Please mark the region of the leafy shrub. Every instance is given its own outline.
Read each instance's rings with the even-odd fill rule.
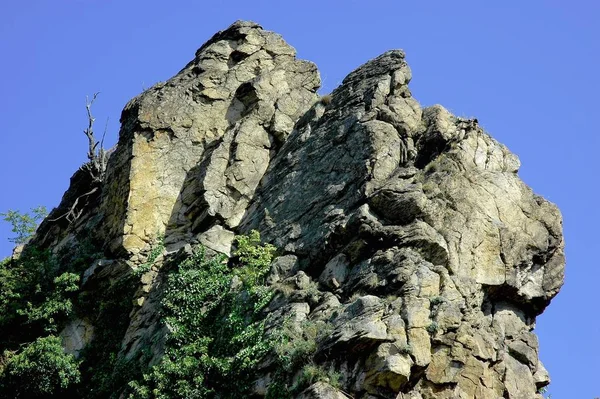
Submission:
[[[325,337],[329,336],[332,330],[332,325],[323,321],[304,321],[299,328],[291,325],[289,320],[284,323],[283,328],[275,334],[274,351],[277,357],[278,363],[282,365],[282,370],[292,372],[300,368],[304,365],[312,361],[319,344]]]
[[[339,388],[340,384],[341,374],[331,369],[326,369],[313,363],[309,363],[302,368],[300,377],[296,385],[292,390],[295,392],[299,392],[303,389],[317,382],[325,382],[335,388]]]
[[[274,382],[268,387],[266,399],[284,399],[291,398],[313,383],[319,381],[327,381],[333,386],[339,385],[340,375],[332,371],[326,371],[314,362],[314,357],[321,342],[332,333],[333,325],[324,321],[314,321],[306,320],[299,326],[294,326],[288,318],[280,330],[274,333],[273,349],[275,357],[275,371],[273,375]],[[301,370],[300,376],[296,375],[297,370]]]
[[[39,324],[48,333],[52,333],[57,332],[57,320],[64,319],[71,315],[73,308],[73,303],[71,297],[74,292],[78,291],[80,277],[72,273],[64,273],[53,279],[53,288],[41,302],[36,304],[27,301],[26,308],[17,310],[18,314],[27,318],[26,323],[31,324]]]
[[[132,381],[130,398],[207,398],[217,396],[225,398],[247,397],[255,377],[256,368],[273,346],[265,331],[261,312],[273,295],[264,283],[274,252],[274,246],[260,244],[260,238],[257,232],[253,232],[248,236],[237,237],[238,248],[231,266],[223,255],[208,259],[202,249],[180,264],[168,277],[162,305],[163,318],[170,331],[166,343],[165,353],[160,363],[144,374],[142,381]]]
[[[56,334],[76,312],[93,318],[98,314],[82,308],[82,298],[79,292],[80,273],[102,255],[97,246],[85,239],[61,250],[56,254],[37,248],[29,242],[17,258],[0,261],[0,353],[5,353],[0,360],[1,375],[0,397],[46,397],[59,393],[66,396],[85,397],[75,393],[81,386],[77,383],[83,378],[73,357],[63,353],[59,338],[49,334]],[[105,328],[97,329],[94,342],[103,342],[101,338],[118,326],[121,320],[127,320],[129,310],[118,318],[111,314]],[[15,232],[30,233],[36,228],[27,226],[27,220],[34,220],[9,211]],[[101,294],[92,299],[96,307],[106,308],[114,297],[104,298]],[[85,370],[90,374],[99,375],[86,366]],[[101,356],[89,356],[94,361],[103,356],[104,351]],[[38,392],[33,385],[39,385]],[[96,323],[102,319],[96,317]],[[117,352],[121,345],[116,345]]]
[[[236,237],[237,249],[234,253],[238,263],[242,266],[237,269],[236,273],[248,287],[264,286],[266,276],[269,270],[270,265],[275,253],[276,249],[273,245],[267,243],[262,246],[260,242],[260,235],[257,230],[252,230],[248,236],[242,235]]]
[[[20,342],[27,342],[49,332],[55,332],[71,313],[73,304],[72,300],[78,288],[79,276],[71,273],[60,273],[58,265],[49,251],[41,251],[32,247],[27,247],[18,259],[6,260],[0,263],[0,348],[5,349],[9,348]]]
[[[44,206],[39,206],[31,209],[31,214],[27,213],[23,213],[13,210],[9,210],[6,212],[0,214],[6,222],[10,223],[12,227],[12,232],[16,234],[16,236],[8,240],[17,244],[25,244],[35,232],[39,223],[48,213]]]
[[[430,305],[433,307],[439,306],[440,305],[445,302],[446,302],[446,299],[442,296],[434,296],[430,298]]]
[[[60,338],[53,336],[39,338],[34,342],[28,345],[18,354],[5,353],[5,366],[0,372],[0,389],[4,397],[25,398],[40,398],[58,394],[65,391],[71,386],[79,382],[80,376],[77,362],[74,357],[63,352]]]
[[[164,241],[164,237],[159,237],[155,244],[152,247],[147,259],[145,263],[139,266],[134,272],[136,277],[140,277],[151,269],[158,257],[161,255],[165,248]]]

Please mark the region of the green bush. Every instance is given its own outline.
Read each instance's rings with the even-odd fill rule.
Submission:
[[[446,299],[442,296],[434,296],[430,298],[430,303],[431,307],[436,307],[440,305],[445,302],[446,302]]]
[[[319,381],[327,381],[333,386],[339,386],[340,375],[332,371],[328,371],[315,363],[314,357],[321,342],[331,334],[333,327],[330,323],[323,321],[304,321],[299,328],[291,323],[291,320],[287,320],[281,329],[274,333],[273,348],[276,364],[275,371],[272,376],[274,381],[269,387],[266,395],[266,399],[290,399],[313,383]],[[302,372],[297,376],[298,369]]]
[[[252,230],[248,236],[242,235],[236,237],[235,241],[237,245],[237,250],[233,253],[237,259],[237,263],[242,266],[236,269],[235,272],[244,282],[247,287],[265,286],[265,278],[269,270],[270,264],[274,256],[276,249],[273,245],[267,243],[261,246],[260,235],[257,230]]]
[[[295,387],[291,389],[295,392],[299,392],[303,389],[317,382],[325,382],[335,388],[340,388],[340,384],[341,374],[331,369],[327,369],[309,362],[302,368],[300,377]]]
[[[280,399],[291,397],[312,381],[324,380],[334,385],[339,378],[316,365],[314,358],[319,342],[329,330],[327,323],[306,321],[300,330],[284,324],[283,329],[266,331],[264,310],[275,294],[265,281],[276,249],[268,244],[261,245],[259,233],[253,232],[247,236],[236,237],[236,250],[230,260],[223,256],[207,257],[202,249],[177,265],[166,277],[160,312],[168,331],[162,360],[151,368],[144,368],[150,359],[143,356],[127,361],[120,355],[122,339],[128,326],[133,294],[138,287],[139,271],[124,275],[115,280],[101,281],[96,285],[79,294],[79,273],[100,255],[94,245],[77,244],[77,250],[55,256],[28,245],[17,260],[6,259],[0,262],[0,350],[5,354],[0,360],[0,397],[47,397],[55,395],[93,399],[127,397],[136,399],[153,398],[240,398],[249,396],[259,371],[276,370],[267,397]],[[96,327],[93,341],[81,352],[80,365],[73,357],[62,352],[59,338],[53,336],[74,313],[90,318]],[[161,242],[152,249],[145,269],[150,268],[163,249]],[[165,272],[174,266],[167,261]],[[299,378],[294,379],[297,370],[302,370]]]
[[[238,249],[231,265],[224,256],[208,258],[202,249],[178,265],[177,269],[169,274],[162,304],[162,314],[170,332],[167,338],[165,352],[161,362],[146,373],[141,380],[130,382],[130,398],[186,398],[193,399],[218,397],[227,398],[247,397],[254,381],[257,366],[272,349],[271,340],[267,337],[261,312],[272,296],[271,291],[264,285],[265,277],[274,254],[274,247],[260,244],[258,232],[253,232],[248,236],[237,237]]]
[[[19,354],[4,353],[5,365],[0,372],[0,387],[3,397],[26,398],[41,398],[59,394],[78,382],[80,378],[77,362],[74,357],[63,352],[60,338],[53,336],[39,338],[34,342],[28,345]]]
[[[8,349],[19,343],[31,341],[39,336],[56,331],[72,312],[72,301],[78,289],[79,276],[72,273],[60,273],[58,265],[49,251],[41,251],[32,247],[27,247],[18,259],[6,260],[0,263],[0,349]]]
[[[31,214],[27,213],[23,213],[13,210],[9,210],[6,212],[0,214],[6,222],[10,223],[12,227],[12,232],[16,234],[16,236],[8,240],[17,244],[25,244],[35,232],[39,223],[48,213],[44,206],[39,206],[31,209]]]
[[[53,288],[41,302],[35,304],[27,301],[25,308],[17,310],[18,314],[25,317],[27,324],[38,324],[47,333],[53,333],[57,332],[58,326],[58,321],[67,319],[72,314],[73,306],[71,295],[79,289],[79,283],[80,277],[72,273],[64,273],[53,280]]]
[[[79,274],[89,266],[93,260],[102,256],[96,246],[88,240],[84,240],[71,247],[65,248],[54,255],[47,249],[41,249],[29,244],[25,246],[19,256],[12,259],[8,258],[0,262],[0,350],[13,349],[20,344],[32,341],[41,336],[57,332],[73,313],[75,300],[79,289]],[[45,207],[32,208],[32,215],[11,211],[0,214],[12,225],[12,229],[18,236],[11,240],[18,243],[25,243],[35,231],[38,221],[46,215]]]
[[[165,249],[164,241],[164,237],[159,237],[156,242],[152,247],[147,259],[145,263],[141,265],[136,269],[135,269],[134,273],[136,277],[140,277],[144,274],[150,271],[155,262]]]

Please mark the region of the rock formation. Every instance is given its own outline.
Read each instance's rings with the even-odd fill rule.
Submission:
[[[41,225],[32,243],[55,251],[78,251],[88,238],[104,253],[84,272],[82,290],[94,293],[112,285],[145,263],[160,236],[166,245],[135,287],[120,356],[134,359],[141,350],[151,350],[154,363],[161,357],[161,340],[166,332],[157,313],[163,275],[161,264],[199,244],[212,251],[230,254],[234,235],[259,230],[263,240],[277,246],[280,256],[273,261],[268,282],[292,291],[272,299],[267,318],[275,327],[291,317],[300,329],[305,321],[326,321],[332,328],[314,358],[322,365],[342,374],[338,388],[319,380],[299,395],[303,398],[511,398],[542,398],[537,392],[550,381],[538,355],[535,321],[563,284],[564,261],[561,215],[555,206],[532,192],[518,177],[519,159],[482,130],[477,121],[456,117],[439,105],[422,109],[408,88],[412,74],[400,49],[387,52],[356,69],[328,97],[318,96],[320,78],[315,64],[295,58],[295,50],[279,36],[251,22],[237,22],[208,41],[176,76],[151,88],[129,102],[122,113],[118,145],[109,157],[105,178],[93,195],[82,197],[97,184],[78,171],[61,203]],[[74,320],[63,333],[65,345],[76,354],[93,339],[94,320]],[[262,395],[272,376],[268,366],[256,384],[255,395]],[[73,223],[59,217],[77,205],[81,214]]]

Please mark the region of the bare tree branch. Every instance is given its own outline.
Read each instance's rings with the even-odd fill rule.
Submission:
[[[68,211],[62,215],[58,217],[53,219],[49,219],[50,223],[51,222],[57,221],[65,217],[69,223],[71,223],[79,218],[85,208],[85,205],[79,210],[76,209],[80,199],[81,199],[94,193],[98,190],[98,187],[94,187],[92,190],[77,197]]]
[[[86,96],[86,109],[88,120],[88,127],[84,131],[88,139],[89,148],[88,151],[88,160],[92,162],[95,159],[96,153],[95,151],[98,144],[95,140],[93,129],[93,124],[94,126],[95,119],[92,114],[91,108],[99,93],[100,92],[96,92],[93,96],[92,100],[90,101],[88,96]]]
[[[96,141],[94,134],[94,125],[95,119],[92,114],[91,107],[99,94],[99,91],[93,95],[91,101],[87,95],[86,98],[86,109],[88,121],[88,126],[84,131],[84,133],[88,139],[88,161],[82,168],[83,170],[87,170],[95,182],[103,182],[106,168],[107,156],[103,146],[105,136],[108,124],[108,118],[107,120],[101,142]]]
[[[54,222],[64,218],[71,224],[78,219],[82,215],[89,203],[89,196],[95,193],[101,188],[101,184],[104,180],[107,163],[108,155],[104,147],[104,141],[108,126],[108,117],[100,143],[96,140],[94,133],[94,126],[95,120],[91,108],[100,93],[96,91],[91,100],[86,95],[86,110],[88,122],[87,128],[83,131],[88,140],[88,152],[87,154],[88,162],[81,166],[81,170],[88,173],[91,178],[91,182],[90,186],[91,190],[75,198],[70,207],[64,214],[53,219],[49,219],[50,222]],[[79,202],[85,198],[84,204]]]

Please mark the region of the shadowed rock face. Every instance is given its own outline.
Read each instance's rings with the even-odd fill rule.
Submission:
[[[37,240],[54,249],[77,245],[82,236],[91,235],[103,244],[109,264],[135,268],[145,261],[151,244],[164,234],[168,255],[187,245],[201,243],[214,251],[228,253],[234,234],[258,229],[264,239],[279,247],[284,255],[274,261],[270,283],[294,281],[297,293],[277,298],[271,305],[271,324],[282,324],[286,314],[295,314],[297,320],[329,320],[334,330],[320,347],[317,357],[326,366],[341,371],[343,391],[362,398],[542,398],[536,391],[550,382],[539,356],[534,322],[563,284],[564,261],[561,215],[555,206],[532,192],[518,177],[519,159],[483,131],[476,121],[457,118],[440,106],[421,108],[407,87],[412,75],[401,50],[388,51],[352,72],[328,99],[318,100],[319,75],[313,63],[295,59],[295,51],[278,36],[251,22],[238,22],[209,40],[179,74],[136,97],[124,108],[118,146],[109,161],[107,176],[100,193],[75,224],[46,221]],[[123,340],[124,356],[131,356],[162,332],[156,312],[161,273],[156,267],[143,276],[128,331]],[[320,381],[302,394],[303,398],[342,398],[342,393]],[[82,189],[75,178],[60,207],[65,210]],[[319,285],[309,296],[303,294],[312,281]]]

